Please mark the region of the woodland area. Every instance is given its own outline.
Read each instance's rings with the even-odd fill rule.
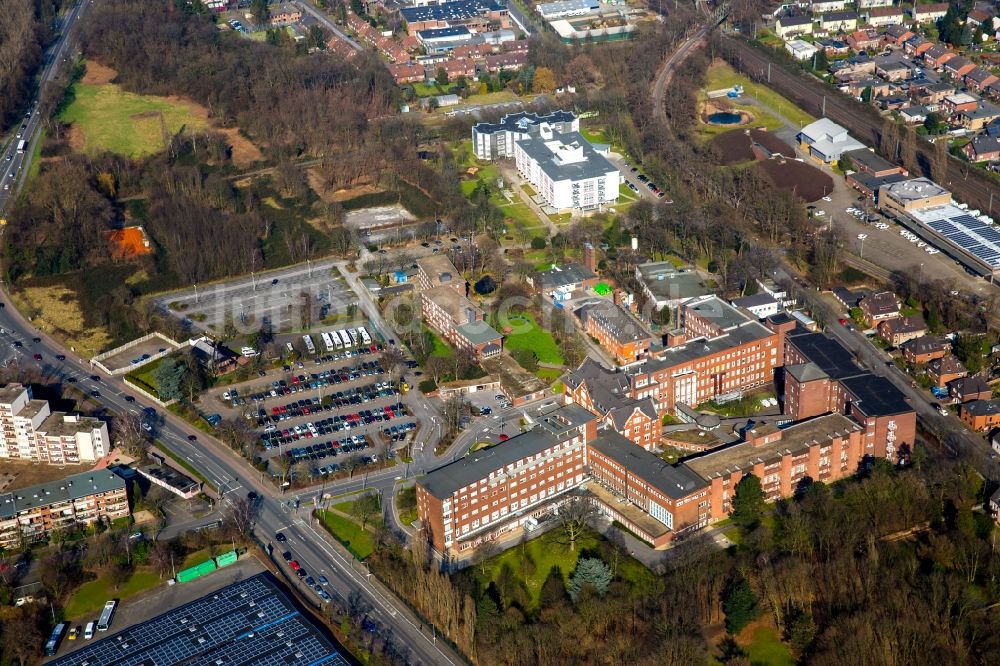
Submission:
[[[16,121],[16,117],[24,111],[23,106],[33,83],[34,76],[42,62],[44,48],[52,36],[52,24],[62,4],[63,0],[19,0],[4,3],[0,16],[0,127],[6,127]]]

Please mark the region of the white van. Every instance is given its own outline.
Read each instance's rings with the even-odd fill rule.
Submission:
[[[95,627],[95,622],[92,621],[87,623],[84,633],[84,637],[87,641],[93,638]]]

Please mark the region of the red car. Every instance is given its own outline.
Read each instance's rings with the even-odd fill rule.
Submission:
[[[504,434],[500,434],[498,438],[500,442],[504,442],[511,438],[508,435]]]
[[[289,566],[294,570],[298,571],[301,567],[297,561],[293,559],[289,562]]]
[[[838,321],[840,325],[846,325],[846,320],[843,318],[839,318]]]
[[[42,355],[37,353],[33,355],[34,360],[39,361],[43,360],[42,359]]]

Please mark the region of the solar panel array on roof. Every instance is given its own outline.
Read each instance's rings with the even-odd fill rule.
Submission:
[[[297,610],[268,574],[259,574],[90,644],[50,663],[50,666],[140,666],[146,664],[245,664],[283,666],[349,666],[349,662],[325,635]]]
[[[983,263],[994,269],[1000,268],[1000,231],[982,220],[951,204],[914,211],[910,214],[918,221],[950,243],[977,258]]]

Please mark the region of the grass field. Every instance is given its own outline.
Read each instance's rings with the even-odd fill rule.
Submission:
[[[803,125],[811,123],[815,119],[788,100],[766,86],[752,82],[747,78],[737,72],[725,62],[716,61],[708,68],[706,90],[716,90],[724,88],[729,88],[736,84],[743,85],[745,96],[752,97],[764,106],[768,107],[797,125]],[[750,125],[759,126],[775,122],[781,124],[777,118],[758,118],[759,122]],[[744,104],[735,104],[740,108],[760,116],[759,111],[755,106]],[[721,127],[722,131],[728,131],[734,127]],[[768,129],[777,129],[769,126]]]
[[[25,190],[33,182],[40,172],[41,166],[41,156],[42,146],[46,137],[46,130],[42,129],[39,135],[32,151],[31,162],[25,184]]]
[[[503,566],[509,564],[518,578],[522,581],[533,605],[537,604],[542,586],[554,566],[560,567],[566,583],[574,570],[581,553],[587,553],[589,557],[597,554],[606,543],[596,532],[587,532],[578,539],[575,550],[570,550],[561,530],[555,529],[527,542],[522,546],[512,547],[486,563],[485,583],[496,580]],[[640,563],[626,555],[618,561],[617,576],[641,588],[647,588],[655,583],[655,576]],[[525,568],[522,564],[526,558],[531,560],[533,573],[524,576]],[[481,569],[473,567],[477,578],[483,579]]]
[[[432,350],[429,356],[437,356],[449,358],[453,355],[453,351],[436,333],[425,327],[425,330],[431,335],[432,345]]]
[[[98,613],[109,599],[124,599],[146,590],[159,584],[161,580],[157,573],[148,568],[138,568],[131,577],[116,590],[113,589],[109,576],[105,575],[82,585],[66,605],[65,612],[67,618],[77,620],[89,615]]]
[[[110,346],[113,341],[104,326],[88,326],[81,303],[80,294],[68,286],[47,280],[37,282],[35,286],[26,286],[12,299],[16,301],[19,309],[33,314],[33,322],[39,329],[63,338],[65,344],[75,347],[78,352],[86,356],[94,355]]]
[[[509,322],[500,322],[502,326],[510,325],[514,330],[505,336],[504,345],[510,352],[519,349],[529,349],[535,352],[540,362],[545,363],[562,365],[564,360],[558,347],[551,334],[538,326],[529,315],[519,315],[515,317],[511,317]]]
[[[75,85],[75,99],[61,115],[60,120],[73,125],[83,140],[73,147],[88,152],[109,151],[126,156],[139,157],[157,152],[164,148],[164,127],[169,134],[174,134],[182,128],[199,129],[208,126],[202,110],[190,103],[168,98],[130,93],[113,84],[88,85],[80,83]]]
[[[372,553],[374,549],[371,534],[363,529],[357,524],[343,517],[328,511],[318,511],[317,514],[332,534],[358,559],[364,559]]]
[[[750,664],[766,664],[770,666],[793,666],[796,662],[792,657],[788,647],[782,643],[774,628],[766,626],[756,626],[751,629],[750,642],[744,645],[748,653]]]
[[[133,380],[141,387],[147,390],[152,390],[155,396],[159,398],[158,389],[158,385],[154,377],[156,370],[168,356],[151,362],[137,369],[126,374],[126,378]]]

